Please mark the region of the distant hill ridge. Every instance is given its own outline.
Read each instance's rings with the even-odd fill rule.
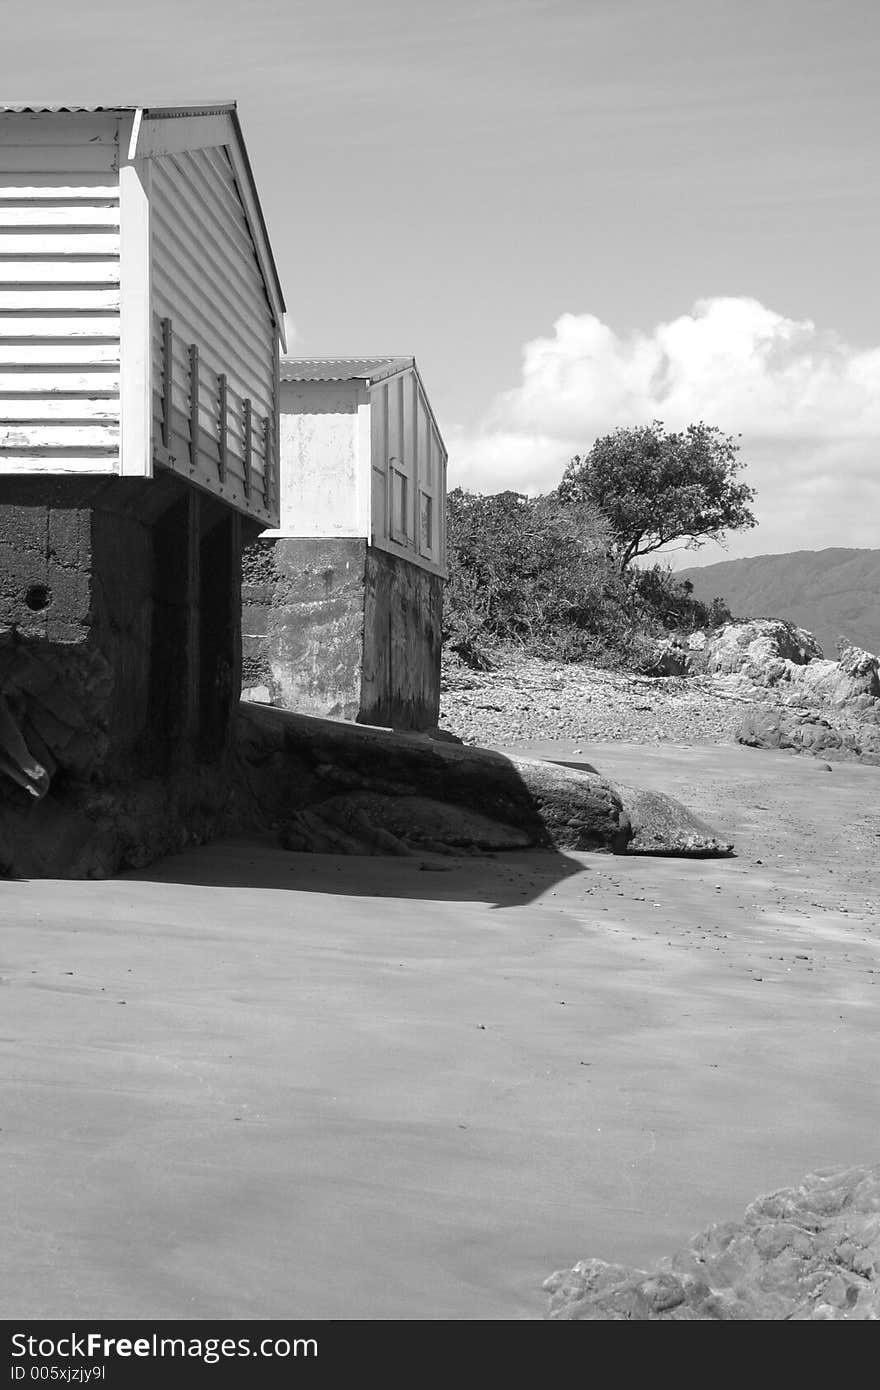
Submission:
[[[724,598],[736,618],[765,617],[788,619],[812,632],[828,657],[835,658],[839,636],[874,653],[880,652],[880,549],[831,548],[818,551],[803,551],[738,559],[677,571],[677,577],[692,581],[695,597],[708,603],[715,595]]]

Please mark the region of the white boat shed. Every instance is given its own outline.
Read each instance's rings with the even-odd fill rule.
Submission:
[[[234,101],[169,106],[0,104],[0,553],[0,681],[9,712],[42,765],[89,777],[139,777],[227,756],[240,686],[242,546],[279,521],[278,468],[279,355],[283,344],[283,297]],[[85,661],[106,674],[80,683],[82,727],[96,733],[62,745],[54,737],[61,696],[51,719],[40,713],[49,678],[72,688]],[[39,690],[28,682],[39,667]]]
[[[274,580],[257,547],[252,576],[246,566],[244,603],[245,695],[306,712],[404,727],[431,727],[438,718],[442,591],[446,573],[445,509],[447,452],[414,357],[410,356],[307,359],[283,356],[280,365],[280,433],[281,517],[279,527],[264,533],[274,544]]]
[[[234,102],[171,107],[82,107],[9,104],[0,106],[0,473],[105,474],[146,479],[165,467],[266,525],[278,522],[274,461],[277,450],[279,344],[283,336],[283,299]]]
[[[278,536],[359,536],[389,553],[445,576],[445,500],[447,453],[414,357],[311,359],[283,357],[280,364],[281,516]]]

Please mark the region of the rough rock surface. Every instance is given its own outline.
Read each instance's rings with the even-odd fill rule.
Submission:
[[[105,706],[114,676],[101,652],[73,644],[30,641],[8,628],[0,629],[0,683],[7,714],[13,720],[29,753],[52,779],[58,771],[70,776],[92,776],[105,758],[108,743]]]
[[[62,793],[53,788],[39,802],[11,783],[0,788],[0,877],[85,879],[107,877],[122,869],[142,867],[164,856],[248,827],[247,800],[234,780],[220,767],[183,768],[167,779],[146,779],[130,785],[111,783],[98,786],[68,783]]]
[[[596,773],[552,763],[243,704],[240,719],[240,748],[254,803],[292,849],[335,849],[341,852],[405,852],[418,847],[457,852],[544,845],[562,849],[591,849],[703,857],[728,854],[733,848],[671,797],[620,789]]]
[[[880,680],[877,656],[858,648],[849,647],[842,651],[837,662],[817,660],[800,669],[791,683],[793,696],[812,703],[837,709],[842,707],[859,718],[880,724]]]
[[[328,824],[350,837],[368,805],[379,818],[378,829],[394,835],[405,808],[428,816],[421,831],[412,819],[406,839],[437,839],[442,828],[436,802],[466,812],[478,841],[486,836],[486,821],[496,823],[495,837],[515,831],[525,835],[527,844],[577,849],[610,848],[623,852],[630,837],[629,821],[616,788],[599,776],[556,765],[443,742],[247,704],[241,706],[239,744],[244,772],[255,806],[270,825],[275,825],[300,848],[311,847],[301,841],[312,825],[322,837]],[[455,838],[461,848],[462,831],[451,831],[453,815],[441,822]]]
[[[654,855],[708,858],[728,855],[733,852],[733,844],[719,838],[713,829],[672,797],[662,793],[647,791],[617,783],[626,813],[630,820],[632,836],[627,845],[627,854]]]
[[[28,877],[102,877],[223,834],[245,831],[274,834],[287,848],[340,853],[476,853],[539,846],[579,850],[597,849],[702,856],[728,853],[729,849],[673,799],[628,792],[630,813],[615,785],[593,772],[430,739],[242,704],[236,758],[225,765],[179,767],[169,779],[123,784],[69,781],[37,801],[27,788],[6,778],[0,786],[0,874]]]
[[[776,681],[768,682],[773,688],[765,692],[754,686],[745,693],[756,699],[754,705],[744,716],[736,734],[737,740],[749,746],[793,749],[831,757],[874,763],[880,762],[880,679],[877,656],[857,648],[848,648],[842,652],[838,661],[815,660],[804,666],[788,666]]]
[[[746,675],[761,684],[772,684],[784,674],[787,665],[802,666],[823,657],[823,652],[811,633],[783,620],[758,619],[739,623],[728,623],[712,631],[693,634],[687,644],[689,652],[688,668],[695,673]]]
[[[534,841],[527,832],[501,823],[461,807],[419,796],[391,796],[362,792],[328,798],[314,807],[295,813],[285,825],[281,837],[284,848],[314,852],[349,853],[407,854],[420,851],[444,854],[470,854],[529,848]]]
[[[880,1316],[880,1166],[840,1169],[810,1174],[796,1187],[781,1189],[750,1204],[741,1222],[713,1225],[649,1273],[590,1259],[552,1275],[543,1285],[549,1296],[549,1318],[555,1320],[877,1320]]]
[[[862,725],[849,727],[839,722],[835,724],[815,714],[796,709],[762,705],[745,713],[737,730],[737,741],[749,747],[791,750],[808,753],[828,759],[880,764],[880,730]]]

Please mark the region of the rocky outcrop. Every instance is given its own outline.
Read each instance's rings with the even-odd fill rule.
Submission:
[[[696,632],[687,640],[672,637],[658,644],[651,670],[655,675],[678,676],[683,662],[689,672],[711,678],[716,689],[728,698],[742,701],[742,714],[734,733],[736,740],[748,746],[785,749],[866,762],[880,762],[880,679],[877,656],[857,647],[844,648],[836,661],[826,659],[810,633],[787,622],[762,619],[725,625],[712,632]]]
[[[789,680],[789,689],[783,693],[788,703],[800,703],[844,711],[851,716],[861,720],[880,724],[880,677],[878,673],[878,657],[861,649],[850,647],[842,651],[838,661],[817,660],[802,668]]]
[[[772,685],[790,677],[790,667],[802,667],[813,661],[822,659],[823,653],[811,633],[783,620],[758,619],[740,623],[728,623],[713,631],[694,633],[688,640],[688,669],[693,674],[736,675],[759,685]]]
[[[625,849],[632,832],[617,789],[600,776],[557,765],[424,738],[247,704],[241,706],[239,740],[243,770],[256,808],[265,821],[301,838],[316,814],[349,834],[352,816],[371,805],[382,829],[421,809],[432,826],[435,812],[424,803],[446,805],[452,822],[458,811],[494,824],[525,836],[525,843],[575,849]],[[415,820],[409,820],[409,834],[398,839],[437,838],[436,830],[420,830]]]
[[[496,752],[243,704],[240,722],[240,749],[255,805],[291,848],[336,848],[341,852],[406,852],[424,847],[458,853],[533,845],[575,850],[604,849],[619,853],[715,856],[731,853],[732,846],[672,798],[615,786],[596,773]]]
[[[230,832],[265,833],[289,849],[350,854],[480,853],[531,847],[700,856],[726,854],[731,848],[672,799],[620,789],[596,773],[432,739],[299,715],[251,704],[241,704],[236,757],[227,764],[179,766],[167,779],[147,779],[128,785],[67,780],[38,802],[11,782],[0,793],[0,874],[31,877],[102,877]]]
[[[357,792],[327,798],[314,807],[293,814],[285,823],[280,838],[284,848],[311,852],[406,855],[411,853],[474,854],[529,848],[535,843],[529,832],[499,822],[462,807],[415,795],[391,796],[367,792]]]
[[[836,662],[821,659],[787,670],[769,689],[751,687],[752,706],[744,714],[736,734],[736,740],[748,746],[791,749],[827,757],[880,763],[880,681],[877,656],[857,648],[846,648]]]
[[[649,658],[642,669],[645,675],[653,677],[680,677],[688,675],[691,669],[691,656],[689,647],[683,638],[675,636],[667,636],[657,641]]]
[[[143,867],[162,857],[221,836],[249,829],[252,824],[244,809],[241,789],[222,767],[193,767],[176,769],[168,778],[144,779],[131,784],[107,783],[100,785],[66,782],[37,801],[14,786],[0,790],[0,877],[85,879],[109,877],[120,870]]]
[[[593,1259],[582,1260],[570,1270],[557,1272],[545,1282],[551,1320],[877,1320],[880,1316],[880,1170],[880,1166],[841,1169],[808,1175],[798,1186],[782,1189],[749,1205],[741,1222],[711,1226],[650,1273]]]
[[[101,653],[83,645],[50,642],[25,637],[11,628],[0,629],[0,682],[5,708],[7,735],[12,721],[32,762],[44,769],[46,787],[58,770],[67,776],[94,776],[105,760],[108,744],[106,704],[114,681],[111,669]],[[21,747],[13,757],[22,758]]]
[[[736,737],[738,742],[749,747],[786,750],[811,754],[835,761],[856,761],[871,764],[880,764],[880,729],[875,725],[860,725],[850,728],[802,710],[765,705],[748,710],[742,717]]]

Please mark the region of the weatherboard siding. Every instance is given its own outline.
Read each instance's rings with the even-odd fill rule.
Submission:
[[[277,436],[277,332],[232,167],[224,148],[217,147],[168,155],[150,160],[150,211],[152,282],[151,335],[153,451],[156,459],[269,524],[276,510],[274,470],[266,465],[266,454],[273,458]],[[225,434],[221,409],[224,387],[225,378]]]
[[[116,473],[120,466],[120,206],[117,164],[117,117],[56,115],[17,117],[0,131],[0,473]]]

